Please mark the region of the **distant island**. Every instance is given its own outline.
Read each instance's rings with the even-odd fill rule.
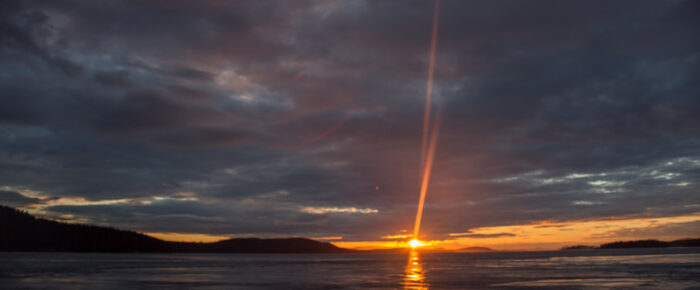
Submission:
[[[349,253],[358,251],[338,247],[329,243],[303,238],[262,239],[254,238],[236,238],[210,243],[172,242],[162,240],[132,231],[121,230],[113,228],[79,224],[71,224],[35,217],[29,214],[10,207],[0,205],[0,251],[28,251],[43,252],[52,251],[75,252],[137,252],[160,253]]]
[[[668,242],[650,239],[648,240],[622,241],[611,242],[603,244],[599,246],[580,245],[570,246],[563,247],[562,250],[572,250],[595,249],[610,249],[633,248],[654,248],[677,247],[700,247],[700,239],[681,239]]]
[[[462,248],[455,251],[458,252],[468,252],[472,253],[479,252],[494,252],[495,250],[485,247],[469,247],[465,248]]]

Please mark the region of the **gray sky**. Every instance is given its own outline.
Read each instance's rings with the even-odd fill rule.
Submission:
[[[411,228],[418,198],[420,146],[433,4],[426,1],[9,1],[0,2],[0,203],[41,210],[43,215],[150,232],[185,232],[223,235],[302,236],[342,236],[346,240],[365,240]],[[687,215],[700,211],[700,36],[700,1],[479,1],[442,1],[435,71],[435,103],[443,106],[442,127],[423,222],[432,238],[480,227],[574,220]]]

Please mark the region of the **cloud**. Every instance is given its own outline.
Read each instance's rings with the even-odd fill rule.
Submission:
[[[8,206],[17,207],[21,207],[40,202],[41,200],[37,198],[29,197],[17,192],[4,190],[0,190],[0,204]]]
[[[0,9],[0,167],[0,186],[32,190],[56,200],[83,202],[83,206],[45,203],[45,214],[67,214],[99,223],[147,231],[216,234],[254,233],[341,237],[345,240],[376,238],[412,227],[418,195],[418,169],[432,3],[416,1],[348,2],[258,2],[116,1],[108,3],[61,1],[4,1]],[[518,1],[495,2],[443,1],[435,78],[435,100],[444,106],[441,134],[422,227],[438,237],[464,229],[554,220],[572,220],[627,216],[672,216],[697,212],[696,186],[700,177],[700,120],[698,38],[697,1],[633,1],[599,2],[547,1],[536,6]],[[154,196],[175,198],[180,192],[191,192],[198,200],[154,200]],[[11,195],[18,207],[36,202]],[[113,200],[130,200],[123,204],[99,204]]]
[[[594,236],[594,237],[599,238],[632,239],[657,239],[660,237],[666,237],[667,240],[689,238],[693,238],[699,235],[700,232],[697,227],[700,226],[700,221],[692,221],[688,222],[663,222],[654,224],[648,227],[638,228],[628,228],[611,230]]]
[[[474,238],[488,238],[507,237],[515,237],[516,235],[512,233],[494,233],[484,234],[478,233],[466,232],[464,233],[450,233],[449,236],[452,237]]]
[[[304,207],[300,209],[301,212],[313,214],[339,213],[357,213],[366,214],[377,213],[380,211],[376,209],[367,208],[361,209],[363,208],[345,207]]]

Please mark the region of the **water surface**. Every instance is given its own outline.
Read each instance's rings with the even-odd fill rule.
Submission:
[[[361,288],[394,289],[398,288],[419,289],[528,289],[536,287],[555,289],[700,289],[700,249],[684,248],[661,249],[623,249],[539,252],[525,252],[405,254],[87,254],[65,253],[0,253],[0,288],[7,289],[284,289],[356,289]]]

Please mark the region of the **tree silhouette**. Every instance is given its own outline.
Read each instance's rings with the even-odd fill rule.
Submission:
[[[232,239],[211,243],[168,242],[132,231],[121,230],[109,227],[104,227],[81,224],[69,224],[35,217],[25,212],[9,207],[0,205],[0,251],[55,251],[78,252],[195,252],[218,253],[346,253],[355,251],[337,247],[329,243],[325,243],[303,238],[267,239],[248,238],[244,239]]]

